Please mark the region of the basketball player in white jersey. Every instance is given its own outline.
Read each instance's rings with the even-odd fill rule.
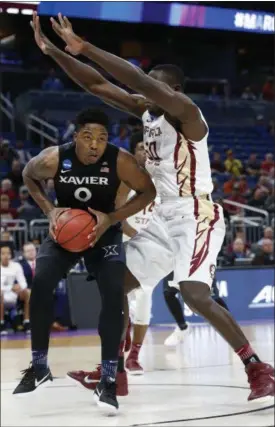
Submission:
[[[190,308],[207,319],[226,340],[244,363],[251,389],[249,401],[274,394],[274,371],[273,367],[261,361],[230,313],[218,305],[211,297],[210,288],[214,276],[217,256],[223,242],[225,231],[222,209],[218,204],[213,203],[211,197],[212,187],[211,172],[207,145],[208,127],[202,113],[189,97],[183,93],[183,71],[174,65],[162,65],[155,67],[147,76],[142,70],[123,59],[105,51],[83,40],[74,33],[71,25],[66,17],[58,16],[59,23],[51,18],[53,28],[66,44],[66,50],[73,55],[82,54],[100,66],[116,79],[140,95],[133,95],[107,81],[100,73],[56,48],[41,32],[38,16],[34,13],[33,24],[36,42],[42,51],[56,61],[68,75],[86,90],[108,103],[129,113],[142,118],[144,126],[144,140],[147,157],[146,168],[154,180],[161,203],[155,210],[148,226],[127,243],[127,264],[130,271],[127,280],[128,291],[141,285],[154,287],[160,280],[172,271],[185,301]]]
[[[136,375],[143,375],[143,369],[139,362],[139,354],[150,322],[152,302],[152,287],[141,287],[129,294],[129,305],[130,317],[133,324],[133,338],[129,354],[126,360],[125,367],[129,374]],[[153,202],[142,211],[133,216],[128,218],[123,224],[124,241],[127,241],[135,236],[143,229],[147,227],[152,216],[153,211],[156,201]],[[146,154],[143,141],[143,132],[139,132],[132,135],[130,143],[130,151],[135,157],[139,165],[144,168],[146,159]],[[128,199],[134,196],[134,192],[130,191],[128,195]]]

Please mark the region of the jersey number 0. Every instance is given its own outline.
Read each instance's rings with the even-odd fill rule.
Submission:
[[[91,191],[88,188],[84,187],[80,187],[74,191],[74,197],[78,200],[82,202],[86,202],[91,199],[92,195]]]

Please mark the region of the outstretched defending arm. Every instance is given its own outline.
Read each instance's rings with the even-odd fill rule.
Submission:
[[[98,71],[65,53],[56,47],[42,32],[37,14],[34,12],[33,18],[31,25],[34,31],[35,40],[38,46],[44,54],[49,55],[70,77],[74,81],[86,91],[100,98],[105,102],[117,108],[139,117],[143,114],[144,108],[139,98],[131,95],[124,90],[106,80]]]
[[[194,141],[201,140],[205,135],[207,130],[198,108],[189,97],[182,93],[174,91],[171,87],[164,83],[160,82],[145,74],[142,70],[123,59],[110,53],[98,48],[90,43],[84,41],[75,34],[68,19],[60,14],[58,15],[59,23],[51,18],[53,28],[60,37],[64,40],[67,45],[65,49],[74,55],[82,54],[91,59],[121,82],[154,102],[173,117],[181,121],[183,130],[186,137]]]

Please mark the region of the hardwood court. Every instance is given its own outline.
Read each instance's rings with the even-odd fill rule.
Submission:
[[[191,326],[183,345],[176,349],[168,349],[162,344],[172,329],[166,328],[151,328],[141,353],[141,361],[146,371],[144,377],[129,377],[130,393],[128,397],[120,398],[120,411],[118,417],[108,418],[102,416],[93,402],[91,392],[71,384],[65,376],[68,370],[77,369],[91,370],[99,362],[100,356],[99,339],[95,335],[59,336],[52,338],[49,359],[53,375],[57,378],[50,386],[23,398],[13,397],[12,392],[20,376],[20,370],[27,368],[30,359],[29,340],[1,340],[1,426],[139,426],[146,425],[179,426],[270,426],[274,425],[274,399],[262,403],[256,402],[248,403],[247,398],[249,391],[246,377],[242,365],[223,340],[211,327],[203,325]],[[274,325],[264,323],[244,326],[245,331],[253,346],[265,361],[274,363]]]

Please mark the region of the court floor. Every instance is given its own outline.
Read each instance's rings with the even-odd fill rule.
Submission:
[[[211,327],[204,325],[191,326],[183,344],[179,348],[171,349],[164,347],[163,342],[172,329],[167,327],[151,328],[141,353],[141,361],[145,369],[145,374],[141,377],[129,377],[130,395],[119,399],[121,409],[116,417],[107,418],[100,413],[92,398],[92,392],[82,389],[71,383],[65,376],[68,370],[77,369],[91,370],[100,359],[99,339],[93,332],[59,334],[52,337],[49,357],[52,373],[56,378],[53,383],[39,392],[19,398],[11,394],[20,376],[20,370],[27,368],[30,358],[29,339],[1,339],[1,426],[142,426],[146,425],[165,426],[261,426],[266,427],[274,425],[274,398],[264,403],[247,402],[248,390],[247,378],[242,365],[227,345]],[[243,325],[244,329],[253,346],[265,361],[274,364],[274,325],[269,323]]]

